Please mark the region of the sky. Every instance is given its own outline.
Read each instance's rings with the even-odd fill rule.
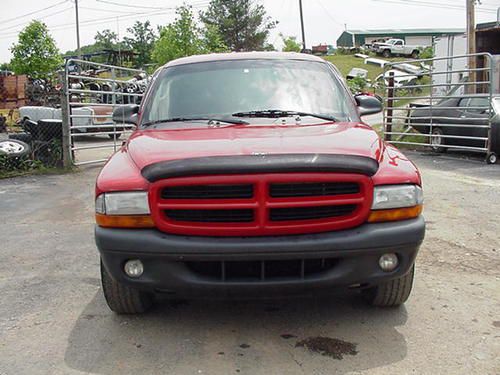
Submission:
[[[304,15],[307,47],[321,43],[333,45],[344,29],[411,28],[465,28],[466,17],[465,6],[466,0],[302,0]],[[207,8],[208,0],[78,0],[80,17],[80,35],[81,45],[91,44],[97,31],[108,29],[118,33],[121,39],[126,34],[126,30],[137,20],[144,21],[149,19],[153,25],[166,25],[175,18],[174,8],[183,3],[192,4],[196,12]],[[1,0],[2,8],[0,15],[0,62],[9,61],[11,57],[10,48],[17,39],[17,33],[33,19],[38,19],[46,23],[59,48],[63,52],[76,49],[75,12],[74,0]],[[272,19],[279,21],[278,25],[272,32],[269,41],[279,48],[281,44],[279,34],[300,37],[299,0],[260,0],[256,2],[263,4]],[[481,4],[476,7],[476,22],[488,22],[496,20],[496,10],[500,5],[500,0],[481,0]]]

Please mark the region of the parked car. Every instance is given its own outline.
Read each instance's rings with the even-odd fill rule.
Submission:
[[[446,99],[433,106],[420,106],[410,111],[408,118],[408,122],[414,129],[423,134],[431,135],[430,142],[432,149],[437,152],[444,152],[450,147],[456,146],[478,148],[485,148],[489,130],[489,125],[491,121],[491,151],[486,158],[489,163],[497,163],[497,157],[500,152],[500,95],[495,95],[491,104],[489,96],[481,95],[468,95],[461,98]],[[432,118],[433,126],[429,126]]]
[[[385,43],[373,43],[372,47],[375,53],[379,54],[386,58],[393,56],[410,56],[415,59],[419,56],[420,52],[425,46],[410,45],[406,45],[404,39],[388,39]]]
[[[147,310],[157,294],[186,298],[249,297],[307,295],[348,287],[359,290],[374,306],[395,306],[406,302],[412,288],[415,258],[424,236],[421,178],[417,168],[396,148],[384,142],[374,129],[360,121],[360,116],[381,112],[382,104],[372,96],[352,96],[335,66],[318,57],[293,53],[250,52],[193,56],[171,61],[157,72],[141,104],[117,108],[114,114],[115,122],[135,124],[139,127],[102,169],[96,181],[96,243],[100,253],[103,293],[109,307],[117,313],[139,313]]]
[[[113,139],[116,137],[118,140],[125,127],[114,127],[112,119],[113,106],[83,106],[81,107],[76,107],[72,109],[72,114],[86,117],[76,117],[72,119],[73,132],[85,134],[98,132],[103,133],[108,133],[109,138]],[[19,109],[19,117],[22,122],[28,120],[36,123],[41,120],[62,120],[62,113],[60,108],[47,107],[41,106],[24,106]],[[109,127],[103,127],[105,125],[109,125]],[[101,116],[108,116],[106,117],[99,117]]]
[[[382,84],[386,87],[390,86],[389,85],[389,80],[391,72],[394,78],[394,88],[400,88],[403,86],[410,86],[406,88],[411,90],[411,86],[416,85],[418,84],[418,76],[409,74],[405,72],[395,69],[390,69],[384,73],[379,75],[375,78],[375,82]]]

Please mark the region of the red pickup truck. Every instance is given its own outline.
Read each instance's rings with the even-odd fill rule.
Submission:
[[[249,297],[308,295],[340,288],[358,289],[374,306],[393,306],[405,303],[411,291],[415,258],[424,236],[425,224],[421,215],[423,200],[420,175],[413,163],[394,147],[385,143],[373,129],[361,121],[360,116],[381,111],[381,103],[372,96],[351,96],[336,67],[320,58],[303,54],[253,52],[194,56],[172,61],[156,72],[141,104],[121,107],[114,112],[114,122],[136,124],[138,129],[104,167],[98,177],[96,187],[96,241],[101,257],[101,271],[104,295],[110,308],[117,313],[141,313],[149,308],[158,294],[184,298]]]

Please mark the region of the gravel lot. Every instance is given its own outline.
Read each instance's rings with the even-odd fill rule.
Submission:
[[[500,374],[500,224],[500,166],[488,166],[478,159],[467,160],[456,157],[408,153],[421,169],[425,183],[426,201],[427,236],[417,261],[416,283],[411,298],[405,306],[397,309],[377,309],[366,306],[353,294],[339,294],[330,298],[274,301],[198,301],[164,302],[147,315],[136,317],[114,316],[106,306],[101,293],[98,266],[99,259],[93,240],[93,185],[98,168],[87,168],[69,175],[26,177],[0,181],[1,244],[0,285],[0,374],[258,374]],[[309,350],[324,346],[328,352],[319,353]]]

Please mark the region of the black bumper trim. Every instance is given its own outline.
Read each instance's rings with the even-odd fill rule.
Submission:
[[[372,158],[353,155],[315,154],[275,154],[271,155],[251,155],[219,156],[199,158],[192,158],[154,163],[143,168],[141,172],[143,177],[151,183],[162,179],[175,177],[223,174],[277,173],[304,172],[322,172],[355,173],[373,176],[378,170],[378,162]]]
[[[153,230],[133,230],[96,228],[96,240],[104,265],[114,279],[145,290],[159,290],[178,294],[182,296],[201,297],[221,296],[225,297],[274,295],[279,294],[301,294],[355,284],[372,285],[406,274],[412,266],[425,233],[425,220],[421,218],[394,223],[369,224],[350,230],[310,235],[234,238],[191,237],[170,235]],[[338,260],[332,270],[306,279],[279,280],[256,282],[224,282],[203,277],[189,270],[184,262],[195,261],[282,260],[320,258],[334,258]],[[387,273],[380,270],[378,266],[378,259],[382,253],[393,252],[397,254],[400,260],[400,265],[395,271]],[[140,258],[144,264],[145,272],[139,279],[130,279],[123,272],[123,265],[126,260]]]

